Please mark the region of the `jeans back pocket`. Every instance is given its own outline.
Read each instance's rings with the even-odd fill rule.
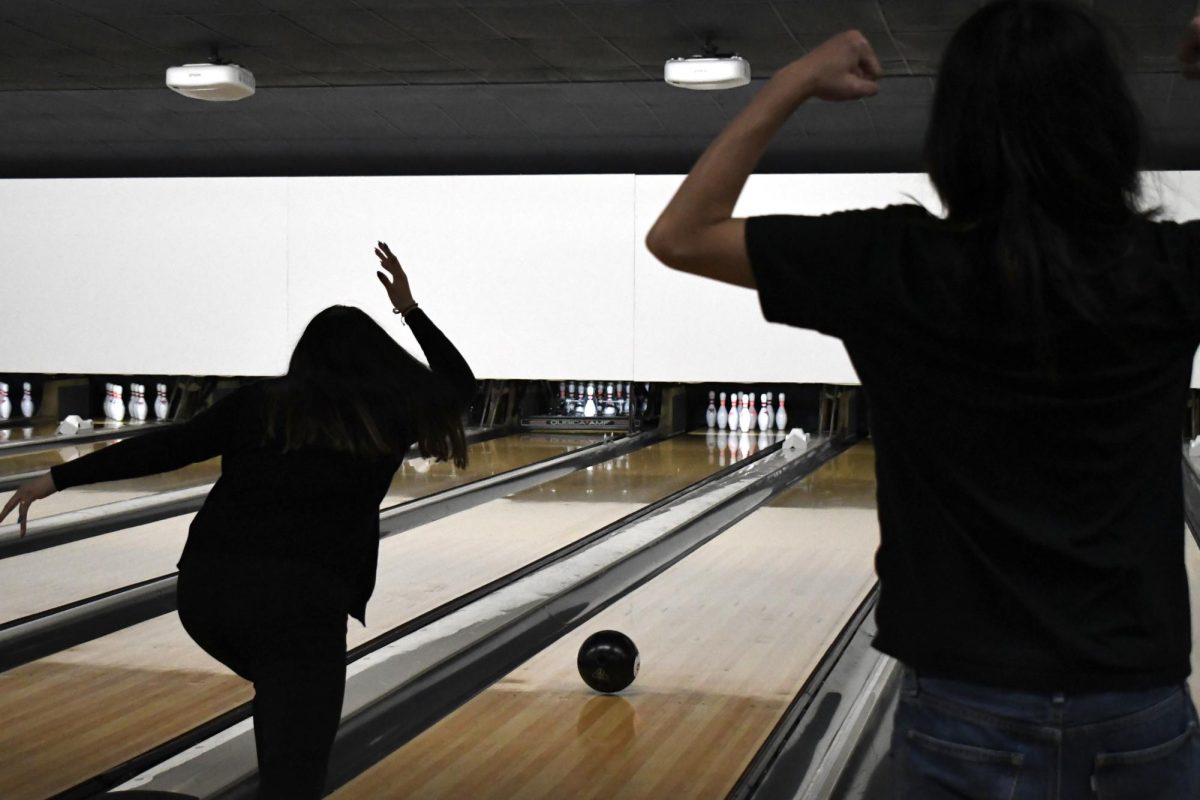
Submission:
[[[1098,800],[1181,800],[1185,798],[1200,798],[1200,743],[1196,723],[1192,722],[1182,734],[1153,747],[1118,753],[1102,753],[1096,756],[1092,784]]]
[[[904,800],[945,800],[967,798],[974,800],[1011,800],[1015,794],[1024,760],[1023,754],[950,742],[910,729],[905,733],[903,751],[897,764],[899,795]]]

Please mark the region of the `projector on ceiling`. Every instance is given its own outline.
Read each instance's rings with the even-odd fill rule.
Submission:
[[[730,56],[703,55],[684,58],[674,58],[666,61],[664,69],[664,78],[667,83],[678,87],[697,90],[717,90],[734,88],[748,84],[750,80],[750,66],[747,60],[736,55]]]
[[[234,64],[199,63],[167,68],[166,74],[166,84],[168,88],[187,97],[209,101],[236,101],[255,94],[255,82],[253,74],[248,70]]]

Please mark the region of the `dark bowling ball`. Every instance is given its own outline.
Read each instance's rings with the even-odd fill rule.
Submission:
[[[593,634],[586,639],[580,649],[577,660],[578,670],[585,683],[594,690],[604,693],[620,692],[633,682],[639,670],[640,660],[637,647],[629,637],[617,631],[605,630]]]

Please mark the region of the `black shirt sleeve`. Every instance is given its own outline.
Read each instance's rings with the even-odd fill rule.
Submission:
[[[445,379],[456,397],[465,405],[474,397],[477,388],[475,376],[466,361],[445,335],[441,332],[421,309],[417,308],[407,314],[404,321],[412,330],[428,361],[431,371]]]
[[[817,330],[833,336],[842,336],[864,317],[864,301],[879,277],[871,272],[872,257],[883,238],[896,207],[892,208],[850,211],[815,217],[778,215],[748,218],[745,230],[746,245],[756,282],[763,314],[768,321]]]
[[[226,453],[234,441],[238,423],[249,401],[252,384],[237,390],[186,422],[174,424],[164,430],[133,437],[51,469],[51,475],[58,490],[80,485],[139,477],[172,470]]]

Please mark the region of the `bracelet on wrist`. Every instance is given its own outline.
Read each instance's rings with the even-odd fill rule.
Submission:
[[[402,316],[402,324],[404,318],[410,313],[418,307],[418,303],[415,302],[403,309],[393,307],[393,313]]]

